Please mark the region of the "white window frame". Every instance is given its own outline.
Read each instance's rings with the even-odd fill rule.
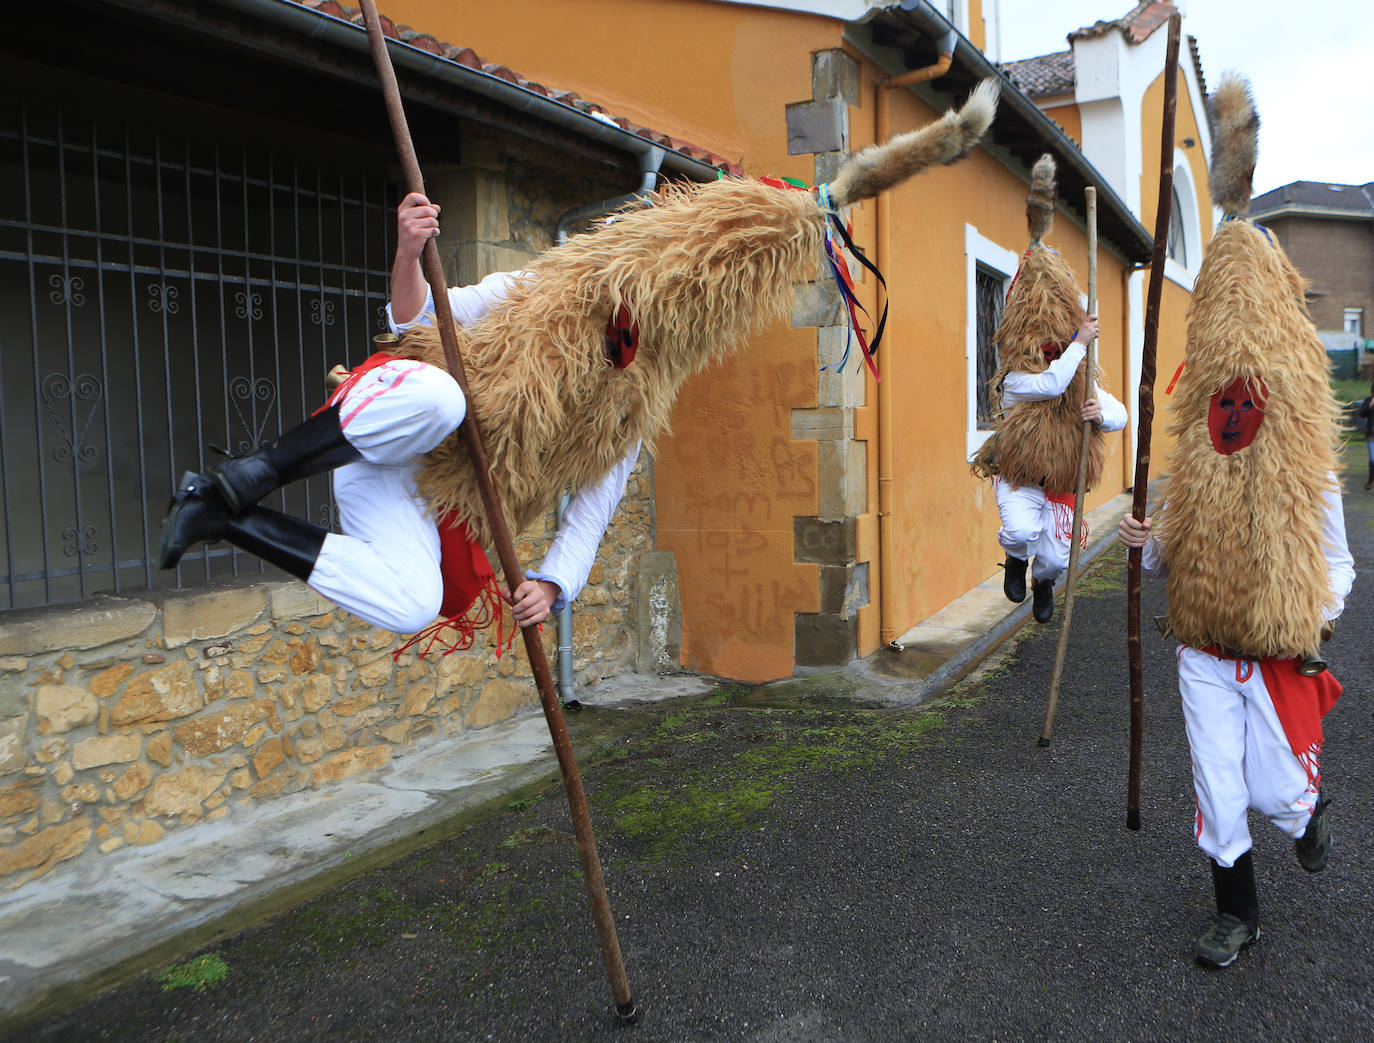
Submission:
[[[966,285],[965,355],[966,359],[966,458],[971,458],[992,434],[992,430],[979,430],[977,418],[977,351],[976,274],[979,266],[1004,274],[1008,287],[1019,266],[1020,255],[981,235],[973,225],[965,224]]]
[[[1202,253],[1201,236],[1201,226],[1197,203],[1196,187],[1193,181],[1190,167],[1186,160],[1180,159],[1176,163],[1173,175],[1173,188],[1181,205],[1180,214],[1185,253],[1188,261],[1186,266],[1166,255],[1165,276],[1191,293],[1200,267]]]
[[[1344,308],[1343,325],[1344,332],[1353,334],[1357,337],[1362,339],[1364,335],[1363,330],[1363,308]]]

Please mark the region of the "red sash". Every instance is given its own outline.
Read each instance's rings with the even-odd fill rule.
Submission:
[[[1309,677],[1297,672],[1302,660],[1298,658],[1275,659],[1267,658],[1259,661],[1262,676],[1292,752],[1303,764],[1314,786],[1320,783],[1318,760],[1323,740],[1322,720],[1335,704],[1342,693],[1342,686],[1328,670]]]

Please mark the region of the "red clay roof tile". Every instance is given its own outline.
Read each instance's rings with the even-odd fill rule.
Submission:
[[[455,63],[513,84],[585,114],[597,116],[610,116],[601,105],[582,99],[576,92],[560,90],[529,81],[503,65],[483,61],[471,48],[438,40],[430,34],[406,25],[399,25],[383,14],[378,14],[383,34]],[[689,157],[737,175],[742,174],[741,164],[662,133],[638,126],[621,117],[611,117],[616,124],[629,132]],[[292,0],[316,13],[363,25],[364,19],[360,9],[343,5],[333,0]]]

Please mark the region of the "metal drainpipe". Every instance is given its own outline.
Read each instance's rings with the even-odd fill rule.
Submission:
[[[636,192],[565,211],[559,218],[556,227],[556,243],[561,246],[569,240],[571,227],[582,221],[613,212],[654,190],[666,151],[653,146],[640,155],[641,183]],[[582,706],[575,696],[572,625],[572,605],[569,601],[558,614],[557,632],[558,648],[558,685],[561,701],[568,709],[578,709]],[[561,534],[565,512],[570,501],[570,495],[565,491],[560,497],[557,512],[557,533]]]
[[[892,379],[877,383],[877,415],[879,470],[878,482],[879,502],[879,582],[880,642],[895,651],[902,651],[896,627],[895,536],[893,529],[894,440],[893,427]],[[890,136],[890,91],[918,82],[925,82],[944,74],[951,67],[956,39],[952,29],[932,22],[929,29],[940,32],[936,38],[938,59],[935,64],[889,77],[875,85],[875,141],[880,144]],[[876,262],[882,271],[888,268],[890,205],[884,194],[875,198]],[[883,359],[892,359],[891,334]]]

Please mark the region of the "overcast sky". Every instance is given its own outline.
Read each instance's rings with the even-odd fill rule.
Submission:
[[[1184,14],[1183,34],[1196,37],[1206,83],[1213,88],[1224,71],[1235,71],[1250,79],[1261,122],[1254,188],[1256,195],[1298,180],[1362,185],[1374,180],[1374,40],[1374,0],[1174,0]],[[1074,29],[1121,16],[1134,7],[1133,0],[1001,0],[1003,61],[1067,50],[1066,35]]]

